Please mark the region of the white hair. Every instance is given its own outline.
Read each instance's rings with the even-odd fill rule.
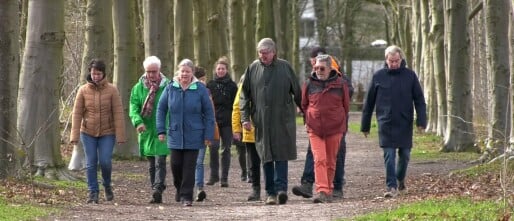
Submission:
[[[161,62],[159,58],[155,56],[150,56],[148,57],[144,60],[143,65],[144,69],[145,69],[149,66],[153,64],[157,65],[160,70],[161,66]]]
[[[385,50],[385,59],[387,59],[388,55],[396,54],[397,53],[399,54],[401,59],[405,59],[404,54],[401,48],[395,45],[392,45],[388,47]]]
[[[270,50],[275,52],[276,50],[276,46],[274,41],[270,38],[264,38],[259,41],[256,49],[258,50],[256,51],[265,50]]]

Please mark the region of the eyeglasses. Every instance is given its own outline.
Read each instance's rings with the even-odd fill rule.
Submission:
[[[325,67],[321,66],[316,66],[315,65],[314,70],[316,71],[320,70],[319,71],[323,72],[327,69]]]
[[[154,70],[146,70],[146,73],[150,73],[150,74],[154,73],[158,73],[160,71]]]

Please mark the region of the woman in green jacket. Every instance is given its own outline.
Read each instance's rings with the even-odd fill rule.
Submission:
[[[166,187],[165,183],[166,171],[166,159],[170,152],[165,142],[159,142],[156,127],[156,115],[157,105],[160,97],[169,80],[160,72],[161,62],[156,56],[151,56],[146,58],[143,64],[145,72],[136,84],[132,89],[130,99],[130,109],[129,114],[131,121],[138,133],[138,139],[140,154],[148,159],[149,163],[149,173],[151,185],[153,190],[151,203],[162,203],[162,193]]]

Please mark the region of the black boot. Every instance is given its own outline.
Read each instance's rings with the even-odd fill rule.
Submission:
[[[108,201],[112,201],[114,198],[113,189],[112,191],[112,186],[107,186],[109,187],[105,187],[105,200]]]
[[[152,195],[152,201],[151,199],[150,203],[155,204],[153,203],[158,204],[162,203],[162,191],[158,189],[155,189]]]
[[[252,189],[253,189],[251,194],[249,195],[247,200],[250,201],[259,201],[261,200],[260,195],[260,187],[252,187]]]
[[[312,191],[313,185],[312,183],[303,183],[299,186],[294,186],[292,189],[293,194],[299,196],[301,196],[305,198],[311,198],[313,195]]]
[[[87,203],[93,203],[98,204],[99,199],[98,196],[98,191],[90,191],[89,193],[89,197],[87,201]]]

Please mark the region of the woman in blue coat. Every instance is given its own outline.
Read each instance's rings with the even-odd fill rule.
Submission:
[[[183,59],[178,66],[179,70],[172,82],[166,87],[160,98],[157,111],[157,131],[159,135],[159,141],[164,142],[167,138],[167,144],[171,151],[171,168],[174,180],[173,183],[176,189],[176,193],[175,200],[186,206],[192,206],[196,161],[199,150],[210,144],[210,140],[212,140],[214,135],[214,112],[207,88],[193,76],[194,70],[194,65],[192,61],[188,59]],[[169,126],[166,130],[166,119],[169,119]]]
[[[363,110],[361,125],[361,131],[366,137],[369,134],[372,114],[375,107],[379,134],[379,145],[383,149],[386,172],[386,184],[387,188],[384,197],[392,197],[396,196],[398,190],[405,190],[405,179],[412,146],[414,107],[416,110],[417,116],[416,125],[419,131],[423,131],[427,124],[425,99],[418,79],[414,71],[407,68],[403,56],[402,50],[396,46],[389,46],[385,51],[386,66],[378,71],[374,74],[370,83]],[[397,149],[399,158],[398,163],[397,170],[395,160]]]

